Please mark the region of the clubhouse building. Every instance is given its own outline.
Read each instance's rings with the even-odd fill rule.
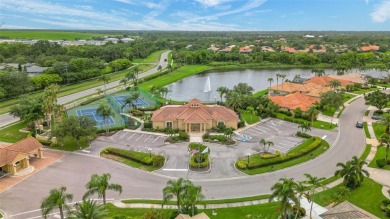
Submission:
[[[38,158],[42,158],[42,144],[32,137],[27,138],[13,144],[4,147],[0,147],[0,170],[11,175],[17,175],[18,171],[28,168],[30,166],[29,162],[30,156]]]
[[[219,125],[224,125],[229,128],[237,129],[237,126],[240,119],[239,118],[234,111],[223,106],[215,105],[208,105],[202,104],[199,99],[191,99],[188,104],[182,105],[170,105],[164,106],[154,112],[151,119],[154,129],[160,129],[169,128],[182,130],[188,133],[194,133],[204,132],[209,129],[215,128]]]

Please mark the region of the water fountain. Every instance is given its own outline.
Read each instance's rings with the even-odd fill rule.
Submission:
[[[206,83],[204,87],[204,91],[202,92],[211,92],[211,85],[210,78],[208,75]]]

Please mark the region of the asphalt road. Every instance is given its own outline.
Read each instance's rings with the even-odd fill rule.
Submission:
[[[5,210],[10,218],[22,218],[39,217],[39,204],[43,197],[47,195],[50,189],[66,185],[68,192],[74,194],[74,201],[79,201],[85,190],[85,184],[89,179],[91,174],[110,172],[112,176],[112,182],[121,184],[124,190],[122,194],[109,193],[107,198],[120,199],[135,198],[162,199],[162,189],[168,180],[173,178],[154,173],[149,173],[100,158],[75,153],[71,153],[59,161],[0,194],[0,209]],[[364,103],[363,97],[355,101],[345,109],[339,121],[339,137],[328,151],[319,157],[308,162],[282,170],[254,176],[244,176],[220,179],[194,179],[189,176],[195,183],[202,186],[207,199],[219,199],[252,196],[270,192],[270,187],[282,177],[293,178],[297,180],[303,179],[303,174],[308,173],[321,177],[330,177],[336,171],[336,163],[349,161],[354,155],[359,156],[365,148],[365,139],[363,129],[354,128],[356,121],[361,120],[367,107]]]
[[[60,104],[64,104],[80,98],[86,96],[91,95],[95,93],[97,88],[104,90],[104,85],[101,85],[96,87],[79,92],[59,98],[58,99],[58,103]],[[158,66],[161,65],[163,70],[167,67],[168,63],[163,60],[168,60],[168,55],[171,51],[167,51],[161,54],[160,60],[158,64],[155,68],[151,69],[150,70],[143,73],[139,74],[139,78],[142,78],[158,72]],[[1,114],[0,117],[0,127],[2,127],[15,122],[19,121],[19,119],[17,116],[16,118],[7,113],[5,114]],[[105,89],[109,89],[119,85],[119,80],[107,84]]]

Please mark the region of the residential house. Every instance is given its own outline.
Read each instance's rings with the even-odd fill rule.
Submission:
[[[220,48],[218,47],[214,44],[213,44],[207,49],[212,51],[215,52],[219,51]]]
[[[36,157],[38,158],[42,158],[42,144],[38,142],[35,138],[31,137],[27,138],[13,144],[6,146],[0,148],[0,171],[8,173],[12,175],[16,175],[18,171],[28,168],[30,164],[29,163],[30,156]]]
[[[268,46],[262,46],[261,49],[262,51],[267,52],[275,52],[275,51],[272,47]]]
[[[281,46],[281,51],[287,52],[290,53],[294,53],[298,51],[294,50],[296,49],[291,47],[285,46]]]
[[[350,74],[338,75],[328,75],[329,77],[340,80],[344,80],[349,81],[353,83],[360,84],[365,84],[367,81],[364,77],[363,75],[356,73],[348,73]]]
[[[324,85],[319,85],[312,83],[307,83],[301,84],[297,83],[285,82],[284,83],[270,87],[270,94],[283,95],[285,95],[295,93],[299,93],[307,95],[314,98],[320,98],[321,94],[333,90],[329,87],[323,86]]]
[[[293,93],[283,96],[269,96],[269,99],[276,104],[283,110],[287,111],[294,110],[298,108],[299,108],[304,112],[310,108],[310,106],[314,105],[314,104],[319,102],[318,98],[311,97],[307,95],[300,93]]]
[[[42,67],[34,65],[29,66],[27,67],[26,65],[26,70],[28,74],[28,76],[36,76],[40,74],[45,70],[48,68],[46,67]]]
[[[360,51],[366,52],[369,51],[377,51],[379,50],[379,46],[374,45],[370,45],[368,46],[364,46],[360,47]]]
[[[200,213],[191,217],[191,216],[184,214],[180,214],[174,219],[211,219],[203,212],[201,213]]]
[[[239,118],[234,111],[223,106],[215,105],[203,105],[199,99],[191,99],[188,104],[182,105],[170,105],[164,106],[159,109],[154,111],[151,119],[153,128],[158,129],[170,128],[182,130],[186,132],[204,132],[209,129],[214,128],[222,124],[229,128],[237,129]]]
[[[318,85],[325,86],[329,86],[331,81],[332,81],[336,80],[340,82],[342,88],[344,88],[348,85],[354,84],[353,82],[342,79],[339,79],[328,76],[315,76],[317,77],[313,77],[307,80],[305,83],[312,83]]]
[[[231,50],[237,46],[235,45],[229,45],[231,46],[227,46],[226,48],[219,50],[219,52],[225,53],[233,51]]]
[[[323,219],[345,219],[349,218],[354,219],[352,218],[367,219],[377,219],[379,218],[370,213],[346,201],[343,202],[330,209],[326,212],[322,214],[318,215]]]
[[[131,38],[122,38],[120,39],[121,41],[126,43],[135,41],[135,39]]]
[[[241,54],[247,54],[252,52],[252,47],[253,49],[254,45],[250,45],[248,46],[244,46],[239,48],[240,55]]]

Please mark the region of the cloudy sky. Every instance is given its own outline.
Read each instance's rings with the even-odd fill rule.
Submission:
[[[88,29],[111,30],[244,30],[262,30],[266,31],[301,30],[376,31],[390,31],[390,0],[0,0],[0,19],[1,29],[25,29],[29,28],[52,29]]]

